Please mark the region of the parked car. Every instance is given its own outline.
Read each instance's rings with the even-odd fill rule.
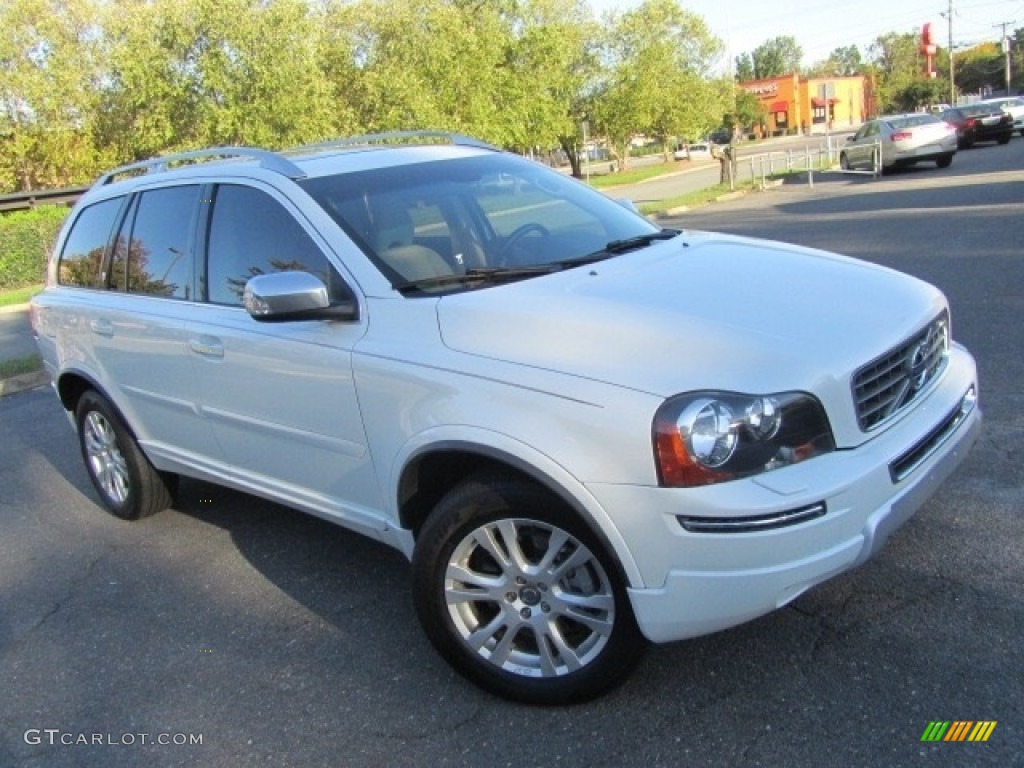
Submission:
[[[975,103],[968,105],[947,109],[940,115],[941,119],[955,128],[958,148],[971,148],[978,142],[996,141],[1000,144],[1007,144],[1013,136],[1013,117],[998,105],[985,103]]]
[[[865,122],[853,136],[849,137],[846,144],[840,153],[840,165],[844,170],[863,169],[887,172],[895,168],[914,165],[920,162],[934,161],[940,169],[950,165],[957,150],[957,139],[955,130],[939,118],[927,113],[906,114],[882,116]]]
[[[990,104],[998,106],[1004,111],[1009,113],[1013,119],[1013,129],[1019,132],[1020,137],[1024,137],[1024,98],[1019,97],[1004,97],[985,99],[978,103]]]
[[[682,145],[677,148],[673,155],[675,160],[695,159],[706,160],[717,157],[718,148],[713,143],[694,143],[696,144]]]
[[[148,160],[109,171],[78,201],[56,242],[44,290],[32,300],[33,328],[58,400],[76,431],[85,468],[102,503],[116,516],[131,521],[173,506],[180,476],[199,478],[305,510],[396,548],[410,558],[416,612],[431,643],[460,673],[496,694],[537,704],[592,698],[624,678],[649,642],[675,641],[724,629],[782,607],[812,586],[867,561],[960,463],[981,429],[976,366],[968,351],[953,341],[950,308],[941,291],[911,276],[821,251],[714,234],[661,228],[589,187],[533,162],[461,136],[400,133],[354,138],[281,153],[249,148],[216,148]]]

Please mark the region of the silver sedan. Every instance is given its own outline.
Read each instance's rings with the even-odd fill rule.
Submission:
[[[957,137],[955,129],[933,115],[925,113],[882,116],[865,122],[854,136],[850,137],[840,156],[840,165],[845,170],[866,169],[884,173],[898,167],[908,166],[925,161],[934,161],[940,169],[950,165],[957,150]]]

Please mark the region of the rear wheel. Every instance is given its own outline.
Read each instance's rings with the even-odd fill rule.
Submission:
[[[936,159],[936,164],[938,168],[946,168],[950,166],[952,162],[953,158],[953,153],[949,153],[943,155]]]
[[[94,391],[86,391],[76,406],[76,422],[82,456],[91,480],[108,510],[120,519],[133,520],[148,516],[171,506],[176,483],[176,476],[158,472],[149,462],[114,407],[102,396]]]
[[[499,696],[534,704],[561,704],[590,699],[619,683],[638,662],[647,643],[638,630],[617,566],[592,531],[557,499],[542,489],[510,476],[490,472],[464,481],[441,500],[420,533],[413,559],[413,591],[419,618],[430,640],[441,655],[468,679]]]

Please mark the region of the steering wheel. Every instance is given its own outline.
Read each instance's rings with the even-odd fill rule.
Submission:
[[[549,236],[550,232],[547,228],[540,224],[535,222],[529,222],[513,230],[505,239],[498,254],[498,260],[502,266],[506,266],[513,247],[524,237],[534,232],[538,233],[542,236]]]

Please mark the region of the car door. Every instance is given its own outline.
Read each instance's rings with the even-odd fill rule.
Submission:
[[[376,516],[382,505],[370,458],[353,382],[352,347],[365,332],[365,319],[346,322],[304,321],[261,323],[250,317],[241,304],[245,285],[252,276],[286,270],[303,270],[322,278],[333,297],[355,297],[325,253],[326,243],[276,190],[254,184],[219,184],[213,189],[205,236],[207,300],[187,323],[188,346],[201,387],[202,413],[212,426],[236,483],[338,518],[354,527],[381,528]]]
[[[855,135],[847,150],[847,154],[850,166],[856,168],[873,167],[874,155],[879,133],[879,127],[877,122],[869,122],[861,127]]]
[[[112,254],[99,279],[103,297],[81,305],[80,332],[89,338],[80,346],[85,364],[124,415],[150,457],[201,463],[220,460],[220,452],[212,432],[199,416],[197,382],[186,354],[184,318],[195,296],[194,255],[195,231],[202,186],[187,184],[145,190],[133,196],[113,238]]]

